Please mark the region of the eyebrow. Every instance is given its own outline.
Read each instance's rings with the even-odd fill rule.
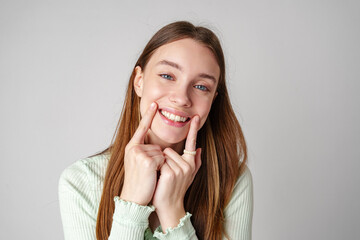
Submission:
[[[183,68],[178,64],[174,62],[167,60],[163,60],[159,61],[156,65],[167,65],[175,68],[181,71],[183,71]],[[204,73],[200,73],[198,76],[202,78],[206,78],[212,80],[215,84],[216,82],[216,78],[214,76]]]

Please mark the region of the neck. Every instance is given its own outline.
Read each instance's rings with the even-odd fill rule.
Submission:
[[[182,141],[178,143],[169,143],[164,141],[158,137],[150,130],[149,130],[146,136],[145,140],[145,144],[150,144],[159,145],[163,151],[166,148],[171,148],[175,151],[180,155],[182,155],[185,144],[185,140]]]

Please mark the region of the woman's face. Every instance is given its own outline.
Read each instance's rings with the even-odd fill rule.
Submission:
[[[142,117],[152,102],[156,102],[158,106],[158,110],[153,120],[149,133],[151,139],[159,139],[165,143],[174,144],[181,142],[186,138],[190,124],[190,119],[197,115],[200,117],[200,129],[205,122],[216,94],[217,85],[219,80],[220,70],[214,55],[208,48],[192,39],[186,38],[166,44],[158,48],[153,54],[144,70],[136,66],[136,75],[134,81],[135,90],[140,99],[140,110]]]

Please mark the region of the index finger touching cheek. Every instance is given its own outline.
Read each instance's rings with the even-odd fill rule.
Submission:
[[[133,143],[142,144],[144,143],[144,140],[147,132],[151,125],[153,119],[155,115],[157,109],[157,105],[154,101],[147,110],[140,122],[138,127],[134,135],[131,140]]]
[[[188,151],[195,151],[196,149],[196,144],[197,134],[200,122],[200,117],[196,115],[196,117],[195,115],[191,121],[190,126],[190,128],[187,137],[185,145],[185,149]]]

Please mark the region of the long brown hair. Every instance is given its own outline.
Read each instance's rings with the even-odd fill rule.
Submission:
[[[230,199],[235,183],[245,167],[247,156],[246,143],[240,125],[232,108],[226,87],[225,74],[225,62],[223,52],[219,40],[211,30],[201,26],[197,27],[187,21],[179,21],[168,24],[155,33],[146,46],[135,65],[129,81],[124,104],[118,124],[110,146],[99,154],[106,152],[110,153],[110,159],[108,163],[97,219],[96,234],[98,240],[108,239],[110,233],[114,208],[114,197],[120,195],[124,180],[124,161],[125,147],[132,137],[139,124],[139,107],[140,99],[134,91],[133,82],[135,75],[135,67],[139,66],[144,70],[152,55],[160,46],[181,39],[190,38],[208,47],[214,54],[220,69],[220,75],[217,90],[218,94],[213,102],[209,115],[203,127],[198,131],[197,146],[202,148],[202,165],[187,192],[184,199],[184,209],[192,214],[192,223],[199,239],[221,239],[224,233],[224,210]]]

